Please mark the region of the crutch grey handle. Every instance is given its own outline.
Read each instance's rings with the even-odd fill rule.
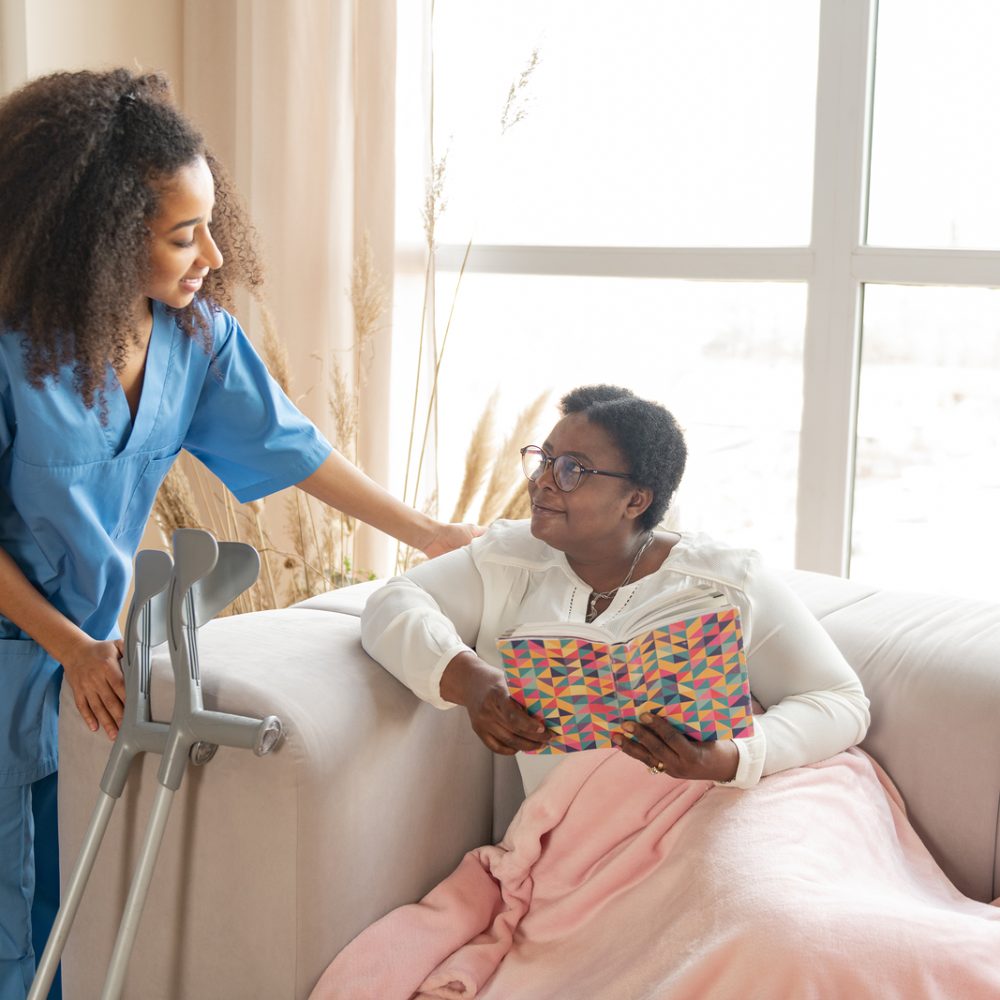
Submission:
[[[122,667],[126,690],[126,698],[121,725],[102,778],[100,788],[108,795],[117,799],[122,794],[132,760],[140,753],[163,754],[169,729],[168,724],[152,722],[150,714],[151,649],[167,640],[167,631],[165,593],[172,578],[173,560],[169,554],[156,550],[143,550],[136,556],[133,595],[126,618]]]
[[[193,721],[198,740],[224,746],[251,750],[258,756],[265,756],[273,750],[279,741],[283,731],[280,719],[272,715],[262,719],[257,719],[210,711],[201,711]]]
[[[201,710],[182,720],[175,718],[162,759],[157,779],[162,785],[175,791],[179,788],[192,747],[199,747],[199,762],[203,763],[212,757],[206,746],[225,746],[251,750],[259,757],[269,753],[277,746],[283,732],[281,720],[274,716],[258,719],[205,710]]]

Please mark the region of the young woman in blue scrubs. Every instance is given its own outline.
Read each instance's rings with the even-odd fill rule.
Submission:
[[[433,556],[466,543],[475,529],[434,521],[397,501],[334,451],[275,384],[227,307],[238,284],[255,290],[261,281],[253,237],[233,191],[198,133],[173,105],[162,77],[116,72],[59,74],[34,81],[0,102],[0,550],[0,1000],[23,999],[58,903],[58,864],[55,817],[56,717],[60,682],[69,682],[76,706],[92,731],[115,738],[125,699],[116,622],[128,588],[132,562],[159,484],[183,447],[217,474],[241,502],[293,485]]]

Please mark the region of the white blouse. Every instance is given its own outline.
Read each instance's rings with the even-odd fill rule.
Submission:
[[[753,788],[763,775],[822,760],[863,740],[869,724],[868,702],[859,680],[821,625],[783,582],[764,568],[757,552],[727,547],[702,534],[682,535],[658,570],[621,589],[595,623],[608,623],[628,607],[662,597],[665,602],[677,591],[705,581],[719,588],[741,611],[751,690],[767,712],[755,719],[754,736],[738,739],[739,765],[732,787]],[[502,666],[494,641],[506,629],[525,622],[584,621],[591,588],[572,571],[564,554],[532,536],[528,521],[499,521],[467,547],[431,560],[388,582],[370,597],[361,619],[363,648],[419,697],[444,710],[456,706],[440,697],[440,678],[454,655],[472,649],[489,664]],[[562,756],[517,754],[526,793],[530,793]]]

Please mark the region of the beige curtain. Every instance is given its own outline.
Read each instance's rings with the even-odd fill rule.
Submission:
[[[354,375],[354,317],[349,296],[354,261],[368,237],[375,271],[384,278],[387,301],[365,352],[365,379],[355,440],[359,465],[379,482],[401,489],[390,477],[389,432],[394,214],[396,0],[117,0],[0,0],[0,92],[9,91],[32,77],[55,71],[122,65],[167,71],[181,105],[198,122],[215,154],[227,165],[257,224],[268,269],[266,297],[287,356],[293,395],[301,407],[334,440],[337,430],[328,405],[332,367],[339,361],[348,380]],[[355,565],[383,574],[392,568],[396,545],[377,533],[361,528],[354,549]],[[277,544],[288,544],[284,503],[268,501],[265,517]],[[261,315],[247,300],[236,311],[258,346],[263,347]],[[160,546],[160,532],[152,525],[142,545]]]
[[[6,94],[21,84],[27,78],[27,45],[26,16],[23,2],[14,2],[14,0],[0,0],[0,94]]]
[[[375,269],[390,290],[393,265],[395,0],[210,0],[185,0],[183,14],[183,102],[242,191],[260,234],[268,270],[266,297],[288,355],[293,394],[303,410],[333,439],[336,430],[328,402],[331,371],[338,360],[348,378],[354,371],[354,317],[349,296],[353,265],[368,237]],[[388,410],[391,351],[391,305],[388,301],[365,355],[366,380],[361,396],[357,440],[359,464],[379,482],[388,482]],[[382,535],[360,529],[356,554],[357,565],[382,573],[389,571],[394,550]],[[239,309],[260,347],[261,317],[246,303]]]

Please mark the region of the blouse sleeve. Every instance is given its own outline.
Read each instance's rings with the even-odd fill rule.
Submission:
[[[225,312],[217,314],[215,350],[184,446],[224,482],[240,502],[251,501],[298,483],[313,473],[332,451],[331,446],[310,421],[292,403],[271,376],[236,320]]]
[[[442,709],[456,707],[440,696],[440,680],[445,668],[454,656],[475,646],[483,613],[483,580],[467,546],[422,564],[403,576],[392,579],[370,597],[361,618],[362,643],[366,651],[420,698]]]
[[[747,661],[752,692],[767,712],[755,718],[755,736],[736,742],[740,752],[739,768],[732,784],[743,788],[755,786],[761,777],[785,769],[817,762],[861,742],[870,723],[869,704],[858,678],[829,635],[801,601],[782,580],[756,563],[752,566],[746,589],[751,605],[752,637]]]

